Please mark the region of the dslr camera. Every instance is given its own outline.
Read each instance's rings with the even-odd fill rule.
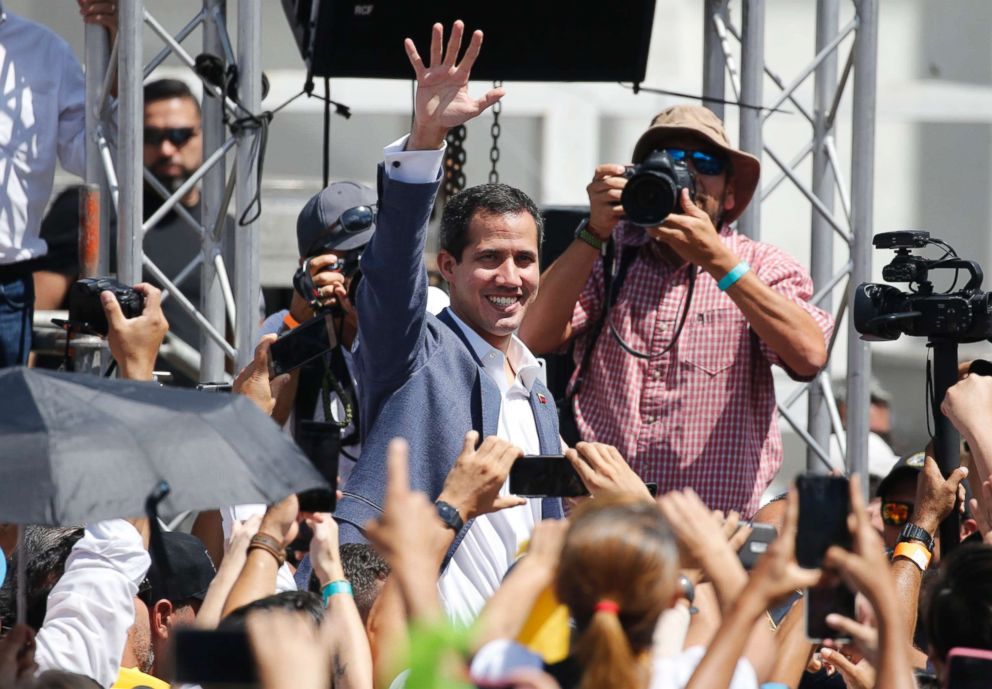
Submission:
[[[953,248],[940,239],[931,239],[928,232],[912,230],[877,234],[872,241],[875,249],[894,249],[896,255],[882,270],[883,280],[892,283],[908,283],[909,291],[905,292],[891,285],[864,282],[856,288],[853,317],[855,327],[865,340],[896,340],[903,334],[920,337],[941,337],[960,343],[974,342],[992,338],[992,300],[989,293],[980,290],[984,274],[977,262],[959,258]],[[928,272],[935,269],[955,270],[955,281],[946,292],[936,293]],[[921,249],[929,245],[936,246],[945,251],[941,257],[933,259],[912,253],[912,249]],[[968,271],[969,279],[960,290],[954,291],[960,270]]]
[[[688,189],[691,198],[695,201],[696,195],[695,177],[685,162],[676,160],[667,151],[655,150],[648,154],[640,164],[627,167],[623,176],[629,179],[621,194],[621,204],[629,221],[637,226],[652,227],[661,224],[668,215],[677,209],[681,210],[680,196],[683,189]]]
[[[67,325],[71,328],[78,329],[106,337],[110,328],[100,298],[100,294],[103,290],[112,292],[120,305],[123,314],[127,319],[141,315],[144,307],[144,296],[132,287],[108,277],[80,279],[71,286],[68,295],[68,318]]]

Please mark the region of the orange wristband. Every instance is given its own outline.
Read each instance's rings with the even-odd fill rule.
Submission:
[[[299,326],[299,322],[289,313],[287,312],[283,319],[283,323],[289,331]]]
[[[919,567],[921,571],[926,571],[932,556],[929,550],[922,544],[906,542],[902,542],[897,544],[893,553],[893,560],[897,557],[903,557],[910,560]]]

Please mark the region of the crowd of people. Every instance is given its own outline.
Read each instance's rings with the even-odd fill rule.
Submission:
[[[0,524],[0,689],[248,684],[274,689],[489,687],[588,689],[847,687],[970,689],[992,673],[992,483],[992,378],[964,373],[941,407],[966,442],[962,466],[944,477],[930,447],[845,481],[846,522],[813,564],[797,561],[821,515],[805,512],[795,489],[762,505],[762,496],[783,462],[771,367],[803,382],[825,366],[833,319],[810,303],[814,285],[805,270],[783,250],[739,235],[732,227],[757,192],[760,162],[732,146],[719,119],[703,107],[679,105],[660,112],[633,147],[634,165],[660,153],[686,169],[692,180],[662,223],[646,228],[629,221],[622,203],[628,166],[603,163],[587,188],[591,210],[566,250],[542,275],[539,262],[544,230],[541,210],[527,194],[505,183],[470,187],[445,200],[436,265],[447,290],[429,286],[424,254],[430,218],[443,177],[447,133],[481,114],[505,95],[500,87],[473,98],[467,86],[484,37],[458,23],[433,26],[429,53],[404,42],[417,85],[411,133],[385,146],[376,190],[348,180],[332,183],[301,208],[297,225],[299,259],[291,305],[265,318],[253,361],[234,377],[233,387],[300,443],[318,433],[322,455],[310,457],[337,491],[335,511],[311,511],[295,493],[272,505],[216,505],[176,532],[137,514],[80,525]],[[5,13],[0,20],[0,65],[63,64],[62,104],[34,99],[53,108],[31,133],[0,129],[0,167],[24,182],[8,185],[0,225],[0,349],[4,366],[27,363],[34,285],[46,308],[60,304],[75,277],[70,240],[77,222],[73,192],[56,199],[43,222],[56,151],[67,169],[81,162],[81,75],[62,41],[39,26]],[[198,101],[183,83],[163,79],[145,86],[145,162],[150,174],[149,200],[180,188],[202,161]],[[112,292],[100,294],[119,377],[153,385],[161,345],[170,329],[194,344],[199,332],[150,280],[133,286],[143,299],[142,313],[128,319]],[[184,215],[199,216],[196,187],[146,240],[145,252],[178,273],[202,250]],[[513,495],[508,481],[516,462],[535,455],[574,473],[587,496]],[[274,343],[315,321],[326,325],[328,350],[273,377]],[[539,354],[569,351],[577,367],[560,401],[546,387]],[[84,19],[115,29],[115,3],[79,0]],[[958,515],[961,542],[941,543],[940,524]],[[824,590],[849,593],[854,606],[822,605]],[[33,461],[43,457],[4,457],[0,463]]]

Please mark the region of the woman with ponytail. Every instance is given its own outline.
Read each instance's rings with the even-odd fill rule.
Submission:
[[[599,498],[587,502],[574,512],[553,582],[558,599],[568,607],[573,623],[571,653],[564,662],[546,666],[539,655],[508,639],[490,642],[479,651],[472,664],[472,676],[478,685],[500,685],[521,668],[542,668],[551,674],[564,689],[680,689],[685,686],[702,656],[703,648],[689,649],[672,657],[652,658],[653,637],[660,616],[680,599],[678,551],[670,528],[654,502]],[[730,685],[732,689],[758,687],[754,671],[743,659]]]

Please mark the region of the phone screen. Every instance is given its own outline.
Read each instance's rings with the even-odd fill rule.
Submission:
[[[511,469],[509,477],[510,484],[509,489],[511,494],[526,497],[575,497],[589,495],[588,491],[570,462],[562,455],[534,455],[518,458]]]
[[[824,554],[832,544],[850,549],[851,537],[847,524],[849,509],[849,488],[847,478],[814,474],[805,474],[797,477],[796,484],[799,501],[799,516],[796,540],[796,557],[799,565],[805,568],[816,568],[821,566]]]
[[[197,684],[203,686],[210,684],[256,684],[258,679],[253,655],[244,630],[203,630],[180,628],[175,631],[175,667],[174,678],[176,683]]]
[[[272,343],[270,350],[270,376],[274,377],[289,372],[331,350],[336,342],[333,320],[330,314],[321,314],[301,324]]]
[[[822,584],[806,590],[806,636],[813,641],[821,641],[825,639],[848,640],[841,632],[827,625],[825,619],[828,614],[836,613],[852,619],[856,619],[855,602],[855,594],[841,581],[835,579],[834,583]]]
[[[952,649],[947,662],[947,689],[985,689],[989,686],[992,675],[992,656],[989,652],[976,649]]]

